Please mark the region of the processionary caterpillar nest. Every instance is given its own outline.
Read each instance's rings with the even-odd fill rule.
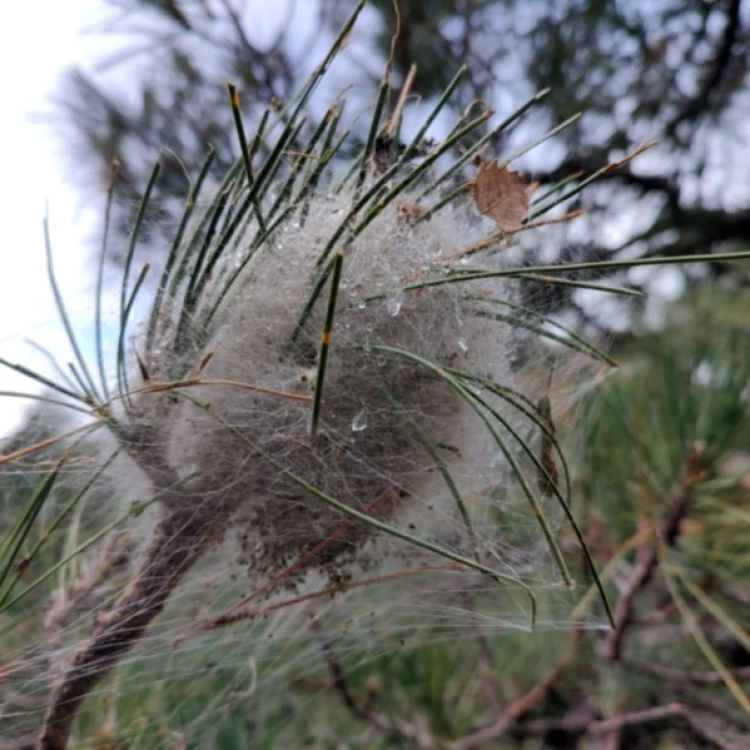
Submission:
[[[514,283],[501,279],[405,292],[397,290],[438,264],[441,257],[471,236],[466,217],[450,212],[416,227],[402,222],[397,205],[389,208],[350,246],[345,259],[322,401],[321,429],[310,438],[310,404],[229,387],[215,387],[210,392],[210,410],[185,398],[175,407],[173,393],[157,395],[138,411],[138,420],[159,437],[154,450],[166,450],[166,462],[180,479],[193,475],[166,504],[191,504],[195,513],[205,516],[206,527],[226,525],[230,516],[238,520],[244,560],[254,576],[273,573],[330,536],[348,517],[313,496],[294,476],[361,512],[384,492],[387,495],[367,512],[378,519],[396,519],[401,513],[422,518],[420,526],[430,528],[427,504],[453,518],[456,504],[441,479],[424,436],[438,449],[462,493],[472,496],[479,487],[499,484],[502,473],[488,471],[497,448],[465,402],[436,372],[422,366],[415,358],[447,367],[459,367],[500,381],[507,378],[511,330],[465,311],[467,294],[509,297]],[[291,223],[275,243],[263,248],[239,283],[220,327],[199,352],[189,354],[195,362],[213,351],[204,373],[207,378],[259,385],[275,391],[313,394],[323,312],[316,312],[292,345],[294,326],[310,293],[320,247],[309,238],[330,236],[352,197],[315,198],[304,228]],[[356,558],[375,530],[359,522],[309,562],[338,577],[340,562]],[[152,377],[168,378],[176,363],[153,354],[148,364]],[[451,543],[470,555],[468,535],[453,536]],[[169,319],[160,335],[172,337]],[[366,553],[359,563],[369,564]]]

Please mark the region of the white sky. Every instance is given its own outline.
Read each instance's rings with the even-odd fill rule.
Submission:
[[[46,102],[59,74],[67,65],[90,58],[95,40],[79,35],[79,30],[90,25],[101,11],[101,0],[31,1],[5,3],[0,21],[0,89],[3,99],[0,133],[3,148],[0,187],[0,215],[3,227],[2,263],[0,267],[0,356],[13,362],[21,361],[49,374],[50,365],[23,342],[28,338],[54,350],[66,364],[70,356],[64,345],[46,275],[42,222],[48,203],[53,247],[60,284],[71,299],[87,299],[78,293],[92,284],[85,266],[91,255],[83,239],[92,228],[93,210],[82,210],[79,195],[64,181],[61,154],[64,144],[54,135],[52,122],[34,123],[30,117],[52,110]],[[18,421],[24,401],[0,397],[0,437],[11,431]],[[0,366],[0,390],[35,390],[33,382]]]

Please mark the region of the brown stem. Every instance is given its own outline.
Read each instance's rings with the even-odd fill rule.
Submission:
[[[614,611],[614,626],[603,641],[601,651],[603,657],[609,661],[616,661],[620,660],[627,633],[634,620],[635,608],[641,593],[649,583],[659,564],[658,553],[659,543],[655,541],[640,548],[637,555],[635,568],[625,584]],[[689,509],[692,488],[703,476],[703,446],[697,443],[689,447],[682,478],[669,500],[669,512],[660,533],[661,540],[667,547],[673,547],[677,543],[682,521]]]
[[[318,622],[314,621],[311,628],[316,632],[325,658],[331,672],[333,680],[333,686],[341,696],[343,702],[355,717],[366,722],[379,734],[387,738],[399,738],[412,743],[421,750],[431,750],[436,747],[435,739],[427,729],[419,724],[410,722],[397,717],[389,717],[379,713],[366,704],[362,704],[356,699],[349,686],[343,666],[339,660],[334,643],[322,630]]]
[[[330,670],[333,680],[333,686],[340,695],[344,704],[354,716],[368,723],[379,733],[390,734],[393,730],[390,721],[386,718],[363,706],[359,703],[350,689],[343,667],[340,662],[332,641],[322,631],[317,622],[312,629],[318,632],[322,651]]]
[[[544,735],[553,730],[597,736],[606,735],[619,731],[627,727],[657,722],[670,721],[681,722],[694,736],[703,740],[703,747],[713,747],[719,750],[739,750],[739,746],[707,726],[705,721],[693,715],[688,707],[680,703],[673,703],[647,709],[621,714],[605,719],[593,721],[586,717],[570,721],[538,720],[514,726],[514,732],[519,737],[529,735]]]
[[[578,651],[583,635],[583,630],[577,629],[571,633],[571,645],[561,659],[543,679],[522,696],[516,700],[493,722],[476,730],[455,742],[451,746],[451,750],[469,750],[483,747],[502,736],[517,723],[520,717],[529,711],[553,688],[563,674],[573,663],[578,655]]]
[[[682,683],[694,683],[706,685],[724,684],[724,677],[716,671],[682,670],[667,667],[659,664],[640,661],[629,657],[622,657],[621,662],[632,669],[666,680]],[[729,672],[735,680],[750,680],[750,667],[743,667]]]
[[[205,514],[187,503],[188,507],[173,509],[157,525],[140,569],[127,589],[110,612],[100,617],[90,638],[75,655],[61,685],[56,689],[37,746],[41,750],[64,750],[68,747],[69,737],[73,721],[83,702],[93,689],[116,665],[125,653],[137,644],[149,624],[162,610],[169,596],[206,547],[216,538],[217,523],[207,533]]]

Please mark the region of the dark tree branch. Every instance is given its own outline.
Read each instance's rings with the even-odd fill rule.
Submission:
[[[697,119],[709,106],[713,92],[719,85],[731,61],[733,49],[740,30],[740,12],[741,0],[730,0],[728,9],[726,26],[713,63],[698,93],[667,126],[665,131],[668,136],[675,137],[677,129],[684,121]]]

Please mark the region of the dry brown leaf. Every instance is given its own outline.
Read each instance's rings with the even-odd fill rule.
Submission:
[[[497,161],[482,163],[471,188],[479,214],[488,216],[494,220],[499,229],[506,233],[513,233],[521,230],[529,209],[529,197],[526,185],[520,173],[509,170],[506,166],[499,167]]]

